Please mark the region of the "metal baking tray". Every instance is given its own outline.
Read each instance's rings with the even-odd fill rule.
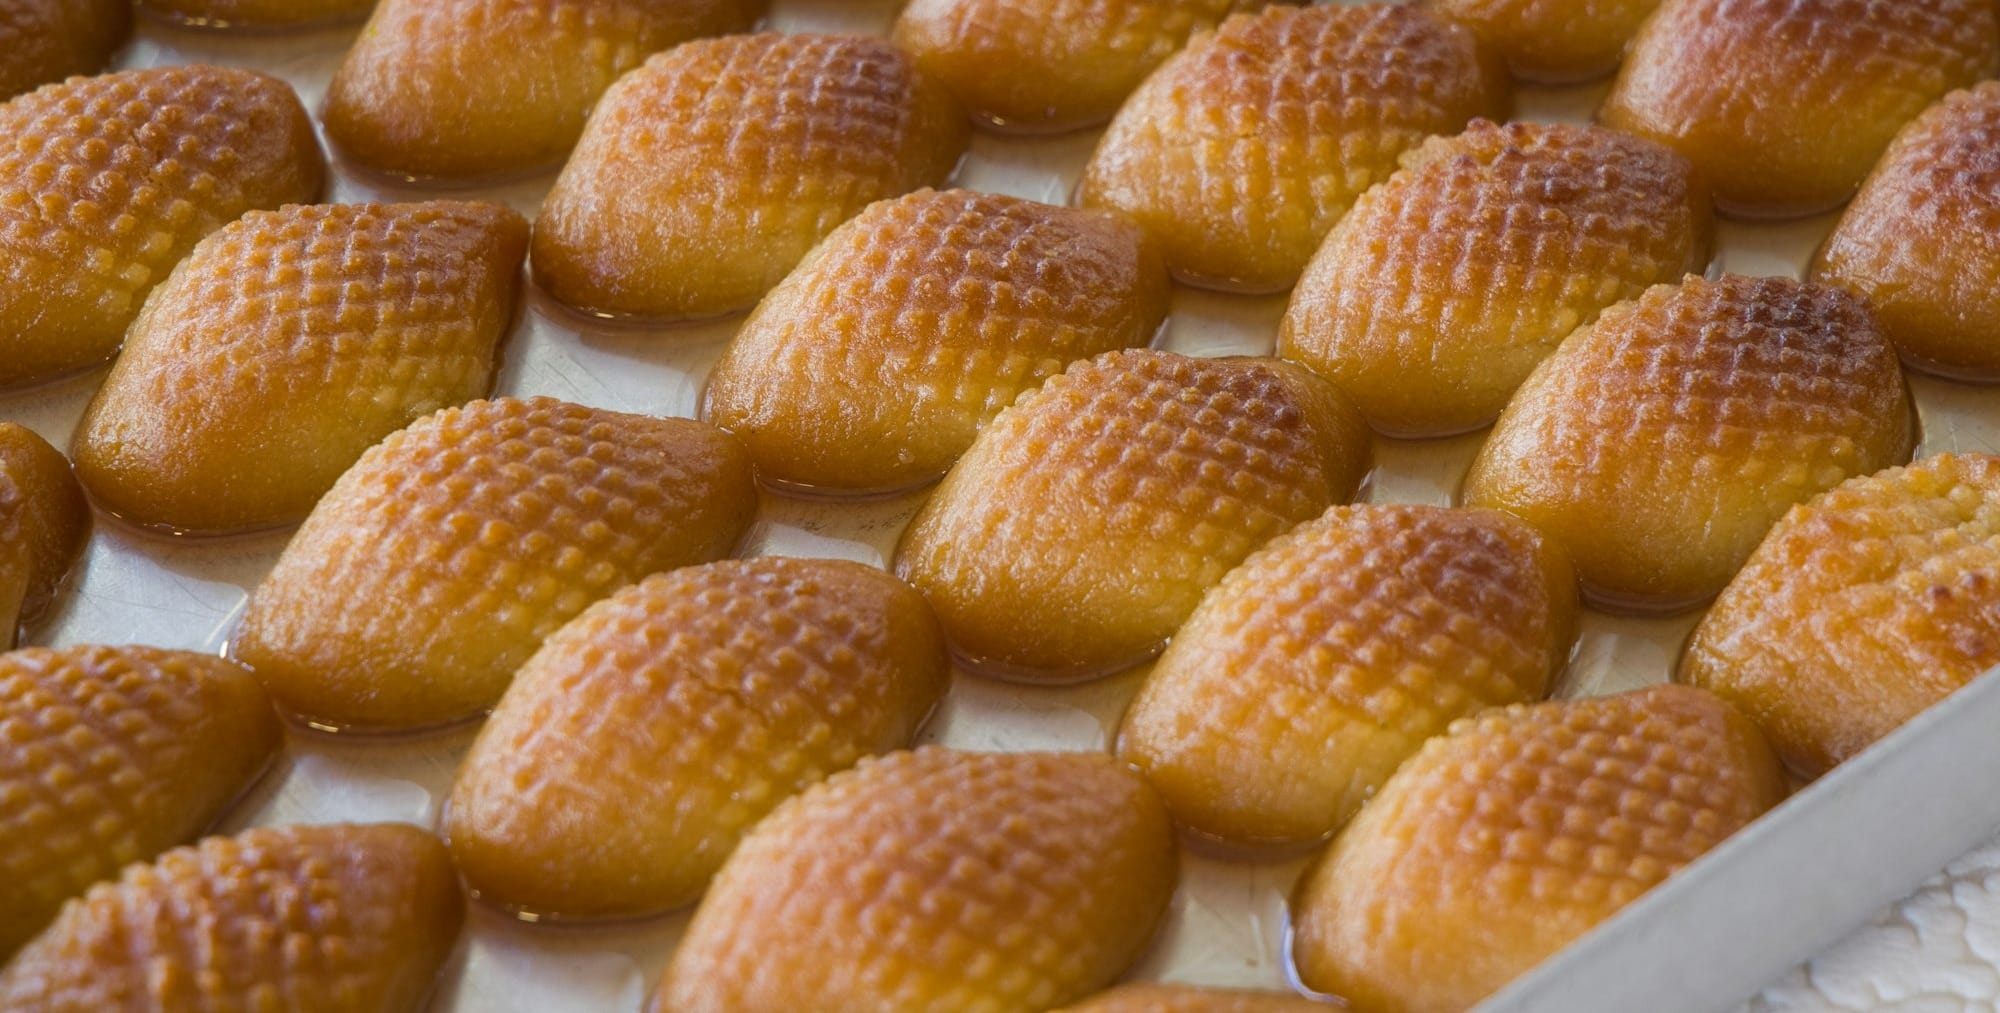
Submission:
[[[1728,1008],[1903,893],[2000,826],[2000,794],[1989,790],[2000,764],[2000,686],[1979,684],[1793,800],[1488,1004],[1506,1011],[1693,1011]],[[33,644],[142,643],[215,652],[226,642],[249,591],[271,566],[290,531],[226,539],[186,539],[133,531],[101,517],[87,557],[51,619],[29,633]],[[639,1009],[687,922],[679,915],[606,926],[532,925],[478,906],[431,1009],[445,1013],[555,1013]],[[570,315],[531,290],[504,349],[497,394],[544,394],[611,409],[693,416],[702,382],[741,318],[683,326],[616,326]],[[295,822],[396,819],[430,826],[473,730],[394,740],[342,737],[292,729],[284,758],[218,830]],[[1306,859],[1227,860],[1189,851],[1167,925],[1132,979],[1285,988],[1286,898]],[[1143,669],[1075,687],[1045,688],[1000,684],[961,673],[921,741],[986,750],[1103,749]],[[205,62],[258,68],[289,80],[313,112],[359,25],[286,34],[225,34],[143,20],[119,67]],[[854,505],[764,498],[745,552],[841,557],[882,565],[924,492]],[[1589,613],[1559,695],[1591,695],[1663,681],[1697,616],[1637,620]],[[977,136],[955,184],[1063,204],[1098,136],[1096,130],[1045,138]],[[1192,354],[1270,353],[1285,299],[1178,290],[1159,346]],[[1483,435],[1425,442],[1380,441],[1367,500],[1449,503]],[[1777,225],[1721,224],[1714,271],[1796,276],[1833,218]],[[1993,449],[1999,416],[1979,389],[1912,377],[1925,431],[1920,453]],[[327,201],[477,197],[504,202],[532,218],[554,173],[478,188],[413,187],[358,171],[335,155]],[[0,417],[24,423],[64,448],[103,370],[0,398]],[[774,0],[770,28],[883,33],[900,5],[894,0]],[[1604,92],[1600,86],[1521,92],[1520,119],[1586,120]]]

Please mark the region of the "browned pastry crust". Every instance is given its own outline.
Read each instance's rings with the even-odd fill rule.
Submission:
[[[103,68],[129,35],[132,9],[129,0],[0,0],[0,69],[0,101],[71,76],[96,73]]]
[[[1475,28],[1503,54],[1515,76],[1524,80],[1549,83],[1565,83],[1593,79],[1610,73],[1618,66],[1631,39],[1662,0],[1420,0],[1426,8]]]
[[[12,646],[21,627],[37,621],[51,608],[58,587],[84,553],[92,526],[91,509],[67,459],[32,430],[12,422],[0,422],[0,641]]]

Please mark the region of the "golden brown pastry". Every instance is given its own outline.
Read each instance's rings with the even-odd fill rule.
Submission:
[[[218,532],[289,523],[302,518],[364,450],[417,418],[486,393],[494,370],[497,345],[511,321],[529,230],[521,216],[496,204],[439,201],[421,204],[294,205],[275,212],[252,212],[204,240],[153,296],[128,334],[123,352],[86,412],[74,443],[78,474],[100,506],[132,523],[181,531]]]
[[[101,884],[64,910],[55,923],[0,972],[0,1008],[27,1013],[102,1013],[109,1010],[216,1011],[284,1010],[290,1013],[406,1013],[420,1009],[457,937],[465,913],[462,897],[445,848],[434,836],[412,826],[385,824],[282,827],[252,830],[168,852],[151,865],[133,865],[114,883]]]
[[[141,6],[155,13],[189,26],[206,28],[287,29],[336,22],[365,15],[375,4],[375,0],[138,0]]]
[[[415,729],[471,717],[497,703],[512,677],[546,637],[599,599],[647,574],[722,557],[732,550],[755,514],[756,494],[747,456],[733,437],[698,422],[618,413],[540,398],[478,401],[423,418],[365,453],[322,499],[252,596],[232,651],[260,677],[281,707],[322,726]]]
[[[9,886],[0,896],[0,962],[46,926],[66,900],[134,863],[196,838],[263,772],[283,741],[278,720],[257,680],[239,666],[213,655],[139,647],[74,647],[62,650],[33,648],[0,655],[0,810],[0,872]]]
[[[1845,483],[1791,511],[1771,532],[1696,629],[1677,677],[1722,695],[1759,723],[1789,767],[1816,778],[2000,662],[2000,457],[1942,455]]]
[[[1568,658],[1577,625],[1576,586],[1569,566],[1550,540],[1514,517],[1492,511],[1389,505],[1338,507],[1276,539],[1210,591],[1154,667],[1123,720],[1116,751],[1149,778],[1181,825],[1208,836],[1246,844],[1315,842],[1344,825],[1403,760],[1456,719],[1486,707],[1542,698]]]
[[[1296,995],[1273,992],[1224,989],[1180,985],[1130,984],[1114,988],[1075,1005],[1064,1007],[1061,1013],[1325,1013],[1330,1006]]]
[[[1358,200],[1316,253],[1295,291],[1279,332],[1279,354],[1339,384],[1379,431],[1405,436],[1444,435],[1490,424],[1522,381],[1564,338],[1608,306],[1705,266],[1712,229],[1708,195],[1685,159],[1665,147],[1602,128],[1477,121],[1461,135],[1431,140],[1405,158],[1403,169]]]
[[[0,52],[7,55],[0,63],[0,101],[70,76],[95,73],[103,68],[129,35],[131,23],[131,4],[125,0],[0,0]]]
[[[1293,956],[1302,981],[1310,988],[1339,995],[1358,1013],[1443,1013],[1468,1009],[1580,936],[1783,799],[1783,772],[1754,725],[1706,691],[1662,685],[1616,696],[1509,707],[1464,719],[1401,767],[1304,879],[1293,904]]]
[[[1616,69],[1630,40],[1662,0],[1421,0],[1424,7],[1474,28],[1503,54],[1514,75],[1523,80],[1550,83],[1568,83],[1600,77]]]
[[[477,177],[529,170],[557,163],[576,144],[591,108],[615,80],[654,53],[694,38],[747,30],[765,10],[762,0],[382,0],[330,83],[324,117],[329,137],[346,153],[375,170],[415,177]]]
[[[148,293],[202,237],[249,210],[314,199],[326,171],[306,114],[287,83],[250,71],[195,65],[73,79],[0,104],[0,386],[33,381],[98,363],[112,355]]]
[[[694,42],[653,58],[612,87],[593,111],[580,143],[546,199],[534,229],[532,261],[537,281],[557,300],[588,312],[671,318],[711,316],[748,307],[790,272],[818,241],[870,203],[945,181],[967,146],[970,131],[956,102],[885,39],[768,33]]]
[[[1141,81],[1196,33],[1210,29],[1230,13],[1263,8],[1270,0],[1047,0],[1031,3],[1014,0],[916,0],[905,7],[894,27],[893,38],[925,72],[941,81],[976,118],[997,130],[1030,132],[1059,131],[1091,125],[1109,117]]]
[[[811,258],[767,296],[736,336],[708,379],[705,417],[743,438],[766,483],[835,493],[878,492],[918,485],[941,475],[1001,409],[1074,361],[1114,349],[1148,344],[1167,314],[1170,284],[1156,248],[1138,228],[1112,215],[963,190],[924,191],[872,205],[828,237]]]
[[[1082,997],[1108,984],[1143,950],[1175,889],[1177,858],[1171,827],[1157,797],[1139,776],[1100,753],[975,754],[932,747],[866,761],[788,802],[755,828],[725,865],[672,958],[655,1003],[657,1013],[719,1013],[726,1010],[813,1010],[825,1013],[897,1013],[924,1010],[1041,1011]]]
[[[877,569],[846,561],[764,558],[699,565],[655,575],[598,603],[553,635],[521,671],[458,770],[443,826],[457,864],[476,895],[511,909],[569,917],[630,917],[693,902],[748,829],[786,798],[867,756],[905,747],[945,693],[948,671],[942,636],[922,599],[906,585]]]
[[[92,526],[91,507],[66,458],[33,431],[12,422],[0,422],[0,641],[12,647],[20,628],[41,618],[52,605],[58,587],[83,554]]]
[[[1503,118],[1510,101],[1505,68],[1472,31],[1404,5],[1371,4],[1352,6],[1281,7],[1228,19],[1214,32],[1199,37],[1145,81],[1115,117],[1083,173],[1080,202],[1125,213],[1161,240],[1168,265],[1182,281],[1205,287],[1271,292],[1291,286],[1326,233],[1363,191],[1393,173],[1399,156],[1431,135],[1455,133],[1476,117]]]
[[[1607,606],[1648,611],[1690,608],[1720,591],[1787,509],[1843,481],[1908,460],[1915,440],[1913,411],[1896,358],[1865,305],[1845,292],[1786,279],[1725,276],[1713,282],[1691,276],[1679,286],[1657,286],[1633,302],[1618,305],[1568,340],[1521,388],[1472,466],[1463,490],[1466,503],[1511,511],[1540,528],[1564,548],[1588,594]]]
[[[1010,676],[1037,681],[1085,679],[1143,661],[1189,616],[1207,589],[1266,540],[1352,496],[1367,468],[1371,448],[1363,422],[1337,390],[1299,367],[1263,358],[1203,359],[1150,350],[1112,352],[1074,365],[1002,413],[951,471],[907,528],[895,554],[895,571],[927,597],[955,648],[967,661]]]
[[[1947,96],[1899,134],[1810,266],[1811,279],[1844,288],[1867,300],[1906,364],[1925,371],[1981,380],[2000,379],[2000,162],[1992,154],[2000,148],[2000,83],[1989,82]]]
[[[1665,0],[1636,38],[1599,118],[1607,125],[1665,142],[1689,157],[1712,185],[1721,210],[1746,216],[1799,216],[1823,210],[1847,200],[1901,127],[1948,90],[1965,87],[2000,70],[2000,29],[1991,0]]]

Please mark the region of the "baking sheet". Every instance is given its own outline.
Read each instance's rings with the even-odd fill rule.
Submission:
[[[102,518],[85,562],[52,619],[29,634],[29,644],[134,643],[219,651],[252,588],[277,557],[289,531],[228,539],[184,539],[134,531]],[[685,923],[686,914],[614,926],[535,926],[478,906],[432,1008],[441,1011],[634,1010],[653,985]],[[671,327],[615,325],[574,317],[532,291],[505,350],[497,394],[544,394],[611,409],[693,416],[701,382],[742,318]],[[415,740],[354,739],[294,731],[281,764],[219,828],[348,820],[403,820],[431,826],[471,729]],[[1229,861],[1189,853],[1167,927],[1132,978],[1283,988],[1285,898],[1305,860]],[[1034,688],[1000,684],[961,674],[921,740],[970,749],[1103,748],[1142,670],[1071,688]],[[252,67],[284,76],[316,114],[329,78],[359,26],[277,35],[231,35],[190,30],[144,20],[120,67],[205,62]],[[854,506],[765,498],[748,544],[753,553],[843,557],[881,565],[924,492]],[[1561,695],[1605,693],[1663,681],[1696,615],[1648,621],[1589,613]],[[1097,136],[1089,131],[1052,138],[978,136],[956,179],[958,185],[1065,203]],[[1177,290],[1161,346],[1203,355],[1270,352],[1284,300]],[[1482,435],[1422,443],[1377,441],[1378,468],[1366,495],[1373,501],[1449,503]],[[1825,217],[1781,226],[1722,225],[1716,270],[1795,275],[1833,220]],[[1916,377],[1912,382],[1925,423],[1923,452],[1993,448],[1990,399],[1984,391]],[[506,203],[532,218],[554,172],[478,189],[416,188],[358,171],[335,157],[328,201],[478,196]],[[0,417],[23,422],[64,448],[103,370],[41,388],[0,396]],[[894,16],[895,1],[775,0],[769,24],[781,30],[884,31]],[[1518,112],[1524,119],[1586,119],[1604,91],[1601,86],[1522,93]],[[1756,976],[1740,974],[1728,980],[1738,998],[1755,987]],[[1882,901],[1878,896],[1842,924],[1853,924]],[[1795,955],[1758,969],[1769,978]]]

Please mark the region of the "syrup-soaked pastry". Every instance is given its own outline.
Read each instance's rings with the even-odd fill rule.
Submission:
[[[92,525],[90,505],[67,460],[36,433],[16,423],[0,422],[0,640],[11,647],[20,628],[41,618],[52,605],[58,587],[84,552]]]
[[[318,504],[252,596],[233,650],[261,678],[281,706],[318,725],[389,729],[434,726],[475,715],[498,702],[514,673],[552,632],[613,591],[652,573],[729,554],[753,518],[757,498],[747,455],[731,436],[699,422],[619,413],[539,398],[480,401],[427,416],[367,451]]]
[[[616,83],[592,112],[580,143],[546,199],[535,227],[532,260],[537,282],[562,303],[590,312],[670,318],[712,316],[749,307],[793,269],[815,244],[870,203],[945,181],[969,143],[969,128],[955,100],[885,39],[765,33],[689,43],[654,57]]]
[[[216,28],[284,29],[324,24],[362,16],[375,6],[375,0],[138,0],[141,6],[155,13],[190,26]]]
[[[1199,31],[1209,30],[1230,13],[1253,11],[1268,5],[1269,0],[1048,0],[1036,4],[1013,0],[915,0],[903,9],[892,34],[898,45],[913,56],[919,68],[944,83],[974,116],[999,130],[1032,132],[1059,131],[1086,126],[1109,118],[1144,78]]]
[[[415,177],[476,177],[529,170],[558,162],[577,142],[591,108],[614,81],[652,54],[694,38],[747,30],[764,11],[762,0],[382,0],[329,84],[325,117],[329,137],[346,153],[376,170]]]
[[[659,991],[655,1013],[718,1013],[735,1010],[807,1010],[862,1013],[943,1010],[1031,1013],[1077,1000],[1110,984],[1144,949],[1168,904],[1177,874],[1176,848],[1167,814],[1145,781],[1110,757],[1092,753],[967,753],[931,747],[864,761],[786,803],[752,830],[719,874],[675,952]]]
[[[1157,249],[1136,226],[1108,213],[1056,207],[1010,197],[956,190],[921,192],[875,204],[835,231],[812,257],[766,298],[736,336],[708,381],[706,417],[745,440],[766,482],[825,491],[870,492],[910,487],[939,477],[1001,409],[1074,361],[1117,348],[1146,345],[1167,315],[1170,285]]]
[[[290,1013],[413,1013],[422,1007],[465,919],[463,898],[444,845],[429,833],[406,824],[302,826],[256,829],[167,852],[152,864],[131,866],[116,882],[100,884],[71,905],[0,973],[0,1008],[23,1013],[99,1013],[110,1010],[211,1011],[285,1010]]]
[[[131,5],[127,0],[0,0],[0,52],[7,56],[0,64],[0,101],[71,76],[94,73],[103,68],[130,33]]]
[[[1423,5],[1441,15],[1473,27],[1503,54],[1516,78],[1553,84],[1587,80],[1609,74],[1618,66],[1627,45],[1650,14],[1659,6],[1662,0],[1421,0]]]
[[[112,356],[150,290],[206,235],[251,209],[312,200],[322,187],[325,169],[308,117],[288,84],[258,72],[198,65],[122,72],[49,86],[0,105],[0,385],[29,382],[94,364]]]
[[[1080,1003],[1063,1008],[1059,1013],[1326,1013],[1330,1006],[1295,994],[1163,984],[1128,984],[1108,990]]]
[[[1776,526],[1699,625],[1683,659],[1677,678],[1719,693],[1757,721],[1789,766],[1809,778],[1831,769],[2000,662],[2000,456],[1942,455],[1845,483],[1793,510]]]
[[[1458,136],[1431,140],[1405,159],[1405,168],[1360,198],[1315,254],[1294,294],[1280,330],[1279,353],[1340,385],[1378,430],[1399,435],[1440,435],[1477,428],[1494,420],[1520,383],[1561,341],[1607,306],[1704,267],[1712,231],[1709,197],[1685,159],[1660,145],[1601,128],[1480,121]]]
[[[140,647],[85,647],[56,650],[33,648],[0,655],[0,808],[0,871],[9,886],[0,896],[0,961],[45,927],[65,901],[127,866],[194,839],[264,770],[282,743],[280,724],[262,688],[244,668],[214,655]]]
[[[1606,125],[1663,141],[1688,156],[1713,186],[1716,203],[1726,212],[1762,217],[1807,215],[1847,201],[1902,126],[1944,94],[2000,72],[2000,17],[1990,0],[1665,0],[1637,37],[1599,116]]]
[[[1026,680],[1072,680],[1098,675],[1144,660],[1188,617],[1206,591],[1266,540],[1352,496],[1367,468],[1371,449],[1364,423],[1337,390],[1299,367],[1263,358],[1203,359],[1150,350],[1112,352],[1074,365],[1000,414],[949,473],[906,530],[895,555],[895,571],[927,597],[955,648],[969,662]]]
[[[1229,575],[1205,598],[1156,664],[1125,717],[1116,749],[1154,783],[1179,823],[1204,835],[1242,843],[1316,842],[1345,823],[1402,761],[1455,720],[1482,708],[1542,698],[1567,660],[1576,629],[1576,590],[1570,567],[1549,539],[1512,516],[1490,511],[1394,505],[1341,507],[1278,538]]]
[[[846,561],[766,558],[692,566],[649,578],[600,602],[553,635],[522,669],[463,762],[450,796],[443,830],[470,888],[484,899],[513,909],[563,917],[617,917],[649,913],[693,902],[748,829],[786,798],[867,756],[905,747],[944,694],[949,673],[942,636],[922,599],[906,585],[877,569]]]
[[[1607,918],[1776,804],[1786,792],[1783,772],[1756,726],[1712,694],[1682,686],[1658,686],[1616,696],[1514,706],[1463,719],[1401,767],[1304,879],[1293,904],[1293,957],[1305,986],[1339,996],[1361,1013],[1449,1013],[1469,1009]]]
[[[1989,82],[1947,96],[1899,134],[1810,266],[1811,279],[1845,288],[1867,300],[1906,363],[1918,369],[1971,379],[2000,380],[2000,83]]]
[[[86,412],[75,443],[78,474],[100,506],[132,523],[212,533],[300,520],[366,448],[425,414],[483,395],[491,384],[497,344],[510,323],[529,230],[520,215],[492,203],[434,202],[396,205],[362,204],[291,206],[275,212],[253,212],[208,237],[157,290],[128,334],[123,352]]]
[[[1333,224],[1366,189],[1393,173],[1399,156],[1431,135],[1456,133],[1475,117],[1504,118],[1510,98],[1504,66],[1471,30],[1404,5],[1370,4],[1355,6],[1276,7],[1255,15],[1236,15],[1194,41],[1146,80],[1117,114],[1085,169],[1080,191],[1083,205],[1122,211],[1161,240],[1170,269],[1190,285],[1272,292],[1291,285]]]
[[[1524,384],[1475,460],[1463,490],[1467,504],[1503,509],[1531,522],[1563,546],[1587,593],[1611,608],[1668,612],[1696,605],[1720,591],[1786,510],[1843,481],[1909,460],[1916,439],[1913,411],[1895,355],[1863,302],[1838,290],[1784,279],[1724,276],[1714,282],[1691,276],[1678,286],[1655,286],[1635,301],[1617,305],[1572,337]]]

